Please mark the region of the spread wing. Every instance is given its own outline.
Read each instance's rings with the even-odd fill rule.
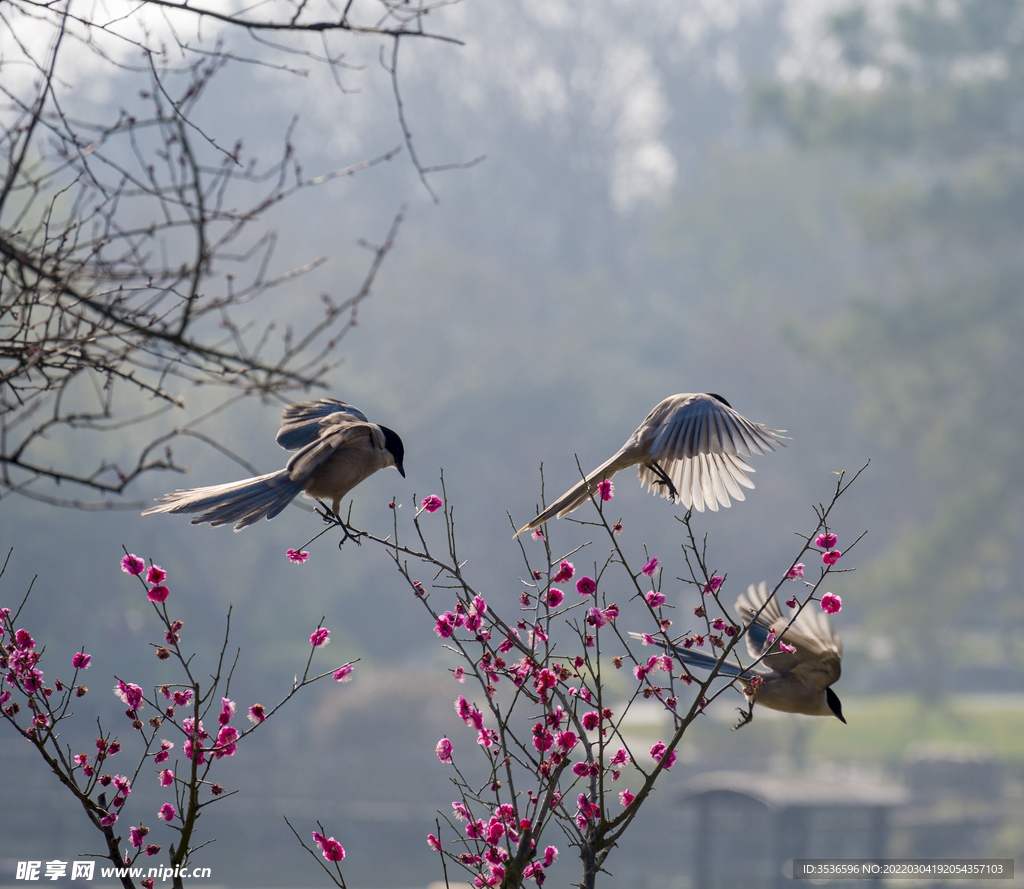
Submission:
[[[782,432],[748,420],[715,396],[707,394],[679,394],[666,399],[655,408],[637,431],[639,440],[648,439],[650,456],[671,478],[684,505],[702,511],[705,504],[716,512],[720,503],[728,508],[731,497],[741,501],[746,498],[740,487],[754,488],[746,473],[755,471],[741,457],[775,450],[782,442]],[[651,489],[659,482],[656,473],[642,464],[639,470],[641,480]]]
[[[815,678],[814,684],[824,688],[839,680],[841,672],[842,642],[827,615],[808,606],[801,611],[787,630],[790,618],[784,615],[775,596],[769,597],[767,585],[763,580],[757,587],[750,585],[746,593],[739,596],[736,603],[737,610],[748,623],[757,611],[764,608],[748,630],[747,642],[748,650],[753,657],[760,657],[765,648],[769,631],[774,629],[783,642],[796,648],[794,652],[780,652],[776,645],[762,663],[780,674],[794,673]]]
[[[745,623],[751,623],[746,636],[747,649],[752,658],[759,658],[764,653],[768,635],[774,625],[780,624],[783,628],[788,621],[784,617],[776,597],[769,597],[766,583],[762,581],[756,588],[752,583],[745,594],[740,593],[735,606]],[[758,611],[762,612],[754,619]]]
[[[368,423],[368,418],[355,407],[337,399],[322,399],[315,402],[305,402],[286,406],[283,411],[281,427],[276,437],[277,444],[288,450],[295,450],[306,447],[321,438],[323,427],[346,422],[357,422]]]
[[[283,411],[281,427],[276,438],[278,444],[287,449],[297,451],[288,461],[286,468],[292,481],[305,482],[316,468],[326,462],[340,446],[366,435],[378,449],[384,449],[385,437],[379,426],[369,422],[362,412],[347,403],[334,399],[322,399],[316,402],[305,402],[288,406]]]

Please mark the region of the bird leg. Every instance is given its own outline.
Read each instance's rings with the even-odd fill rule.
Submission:
[[[736,708],[741,715],[739,722],[732,727],[734,731],[750,723],[753,717],[753,702],[751,702],[749,708],[750,709]]]
[[[343,537],[339,542],[339,548],[349,539],[355,540],[357,545],[361,545],[359,539],[361,532],[350,528],[343,519],[320,498],[315,498],[317,503],[321,506],[323,511],[316,509],[313,510],[323,519],[326,524],[331,524],[340,527],[343,533]]]
[[[655,484],[667,486],[669,492],[673,500],[678,502],[679,496],[677,489],[666,472],[660,466],[656,461],[652,460],[645,465],[654,472],[658,479]]]
[[[323,511],[319,510],[313,510],[322,517],[325,523],[345,525],[344,523],[336,512],[327,505],[324,501],[319,498],[315,498],[317,503],[319,504]]]

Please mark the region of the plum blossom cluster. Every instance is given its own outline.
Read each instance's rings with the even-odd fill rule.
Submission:
[[[147,595],[149,600],[157,604],[165,602],[169,595],[169,589],[165,584],[167,573],[159,566],[151,564],[147,571],[144,560],[133,554],[127,554],[120,560],[121,570],[133,576],[142,576],[145,571],[145,582],[150,585]]]
[[[237,708],[233,699],[216,695],[222,678],[219,663],[205,691],[193,675],[195,655],[184,654],[179,647],[184,623],[167,615],[168,571],[129,552],[119,559],[119,569],[140,584],[164,628],[164,644],[153,645],[160,660],[177,659],[184,673],[183,683],[147,686],[116,675],[112,690],[145,746],[139,761],[112,768],[124,755],[121,742],[101,729],[93,750],[70,750],[58,743],[58,722],[76,716],[70,702],[87,694],[87,686],[78,684],[79,677],[93,666],[93,657],[83,647],[68,658],[74,673],[70,685],[57,679],[47,684],[42,661],[43,650],[26,627],[16,627],[10,609],[0,608],[0,711],[4,721],[35,745],[66,787],[72,788],[94,824],[104,832],[108,858],[119,867],[131,863],[139,856],[155,856],[163,847],[150,839],[151,827],[141,823],[121,828],[132,803],[133,782],[150,756],[158,785],[174,795],[155,812],[157,820],[171,823],[189,838],[200,808],[211,801],[196,802],[196,792],[201,784],[216,798],[226,791],[207,777],[217,760],[235,755],[245,732],[236,726]],[[282,703],[306,685],[332,674],[331,670],[313,677],[307,668]],[[256,702],[246,712],[254,726],[265,722],[271,710]],[[333,837],[322,842],[326,858],[340,861],[345,852]],[[330,640],[330,631],[319,626],[310,637],[311,648],[323,648]],[[351,677],[354,664],[347,663],[332,672],[335,679],[343,683]],[[172,756],[179,752],[189,765],[180,771]],[[170,724],[182,739],[162,737]],[[216,727],[208,730],[197,713],[201,712],[207,725],[215,719]],[[172,845],[172,864],[177,853]]]
[[[438,617],[435,622],[435,632],[442,638],[451,638],[457,628],[464,628],[469,632],[474,634],[478,641],[487,641],[490,637],[490,633],[484,629],[484,616],[487,610],[486,600],[477,595],[469,607],[460,602],[456,604],[454,612],[448,611]]]
[[[87,686],[77,684],[78,674],[89,667],[92,657],[83,650],[72,656],[72,666],[75,672],[70,685],[57,678],[52,685],[45,684],[43,671],[39,666],[43,654],[36,646],[36,641],[27,629],[13,627],[10,609],[0,607],[0,672],[0,697],[0,712],[13,723],[21,710],[21,705],[14,695],[19,694],[25,696],[31,715],[31,724],[22,732],[27,738],[39,741],[49,737],[57,721],[62,718],[71,697],[83,697],[88,691]]]
[[[476,748],[486,752],[491,774],[483,783],[468,785],[456,760],[459,737],[442,737],[433,749],[440,763],[452,769],[451,779],[463,797],[452,804],[457,853],[432,834],[426,838],[430,849],[471,869],[473,887],[491,886],[524,874],[540,882],[550,862],[538,855],[543,831],[556,819],[579,851],[589,877],[594,877],[658,777],[675,765],[681,736],[688,726],[724,689],[694,675],[671,648],[643,657],[627,643],[619,654],[608,650],[624,640],[617,623],[639,611],[650,624],[643,643],[704,650],[694,664],[710,663],[732,652],[747,628],[735,624],[721,595],[726,576],[705,567],[706,550],[692,532],[685,518],[690,541],[683,544],[694,592],[701,597],[692,614],[700,621],[679,635],[668,636],[675,613],[660,585],[666,567],[647,548],[634,568],[617,538],[623,525],[604,523],[612,544],[609,555],[585,574],[573,564],[589,543],[552,559],[552,543],[538,527],[532,539],[545,542],[543,565],[530,564],[531,547],[522,548],[527,563],[519,591],[520,619],[506,624],[492,609],[482,629],[470,622],[477,593],[467,581],[450,539],[450,561],[400,545],[391,537],[381,543],[394,548],[396,564],[430,612],[436,634],[464,661],[450,672],[461,685],[475,678],[484,694],[474,704],[469,690],[455,700],[456,715],[475,734]],[[672,719],[673,731],[642,755],[628,746],[621,724],[636,700],[657,696]],[[409,574],[405,558],[412,556],[446,578],[434,588],[459,590],[451,610],[439,612],[430,606],[425,588]],[[608,662],[638,682],[621,702],[621,679],[612,700],[602,667]],[[836,536],[827,532],[818,539],[826,572],[841,559]],[[644,785],[635,791],[620,788],[632,758],[648,762],[635,764]],[[699,687],[690,704],[681,708],[676,682]],[[805,564],[793,561],[786,575],[788,580],[803,580]],[[841,604],[835,594],[825,593],[821,606],[831,613]],[[604,501],[612,497],[612,485],[605,481],[597,489]],[[521,768],[529,773],[528,782],[514,781],[510,773]],[[794,651],[781,638],[768,642],[775,650]],[[598,587],[613,589],[623,609]],[[803,608],[817,591],[816,587],[801,597]],[[569,600],[572,583],[583,601]],[[612,815],[614,792],[622,809]],[[744,687],[756,691],[756,675]],[[805,540],[804,555],[818,531]],[[817,512],[822,523],[830,508]]]
[[[477,731],[477,743],[487,749],[491,749],[498,740],[497,732],[492,729],[485,728],[481,711],[474,705],[469,703],[465,697],[460,694],[455,703],[455,708],[460,718],[468,726]]]
[[[523,869],[523,877],[542,886],[546,878],[545,872],[557,859],[559,852],[556,846],[547,846],[542,856],[536,855],[536,842],[532,836],[534,827],[529,818],[520,818],[513,804],[505,803],[495,806],[488,818],[475,818],[469,805],[464,801],[454,801],[452,805],[455,821],[465,822],[464,831],[466,838],[475,842],[475,851],[457,855],[449,854],[474,875],[473,884],[474,889],[500,885],[505,878],[510,859],[519,857],[519,845],[525,841],[529,860]],[[434,834],[428,834],[427,841],[430,848],[438,852],[444,851],[441,842]]]
[[[834,566],[842,556],[842,552],[835,548],[838,542],[837,534],[826,532],[819,535],[815,541],[815,545],[825,551],[822,555],[822,562],[827,566]]]
[[[0,704],[7,708],[12,697],[11,688],[17,689],[30,696],[41,693],[48,698],[54,691],[44,686],[43,672],[37,665],[41,658],[41,652],[37,651],[35,640],[27,630],[23,629],[14,630],[10,623],[10,610],[4,607],[0,612],[4,625],[0,642],[10,634],[12,640],[6,643],[0,656],[0,669],[9,670],[0,683]],[[15,701],[9,715],[16,714],[20,708]]]

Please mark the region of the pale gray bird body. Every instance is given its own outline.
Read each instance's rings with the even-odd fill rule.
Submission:
[[[743,418],[719,394],[675,394],[658,404],[617,453],[551,504],[529,523],[516,532],[516,536],[537,527],[556,516],[561,518],[587,501],[601,481],[612,478],[619,471],[637,464],[640,481],[650,490],[661,486],[661,495],[700,512],[707,506],[712,512],[731,505],[730,497],[740,501],[745,499],[742,489],[755,487],[745,474],[755,470],[741,458],[774,450],[781,444],[782,430],[775,430]]]
[[[295,451],[285,468],[276,472],[227,484],[177,491],[159,498],[160,504],[145,511],[143,515],[159,513],[200,513],[192,520],[193,524],[208,522],[215,526],[236,522],[236,532],[262,518],[274,518],[301,492],[312,498],[331,501],[333,513],[338,514],[342,499],[358,484],[380,469],[394,465],[404,478],[404,447],[400,437],[389,428],[372,423],[356,408],[335,398],[289,405],[283,410],[281,427],[275,440],[284,448]]]
[[[746,638],[748,652],[754,660],[765,656],[757,667],[745,668],[731,662],[724,663],[719,670],[721,675],[737,678],[747,691],[751,701],[750,711],[741,710],[743,717],[738,727],[751,720],[755,703],[777,711],[817,716],[834,716],[845,723],[839,698],[831,687],[841,676],[842,642],[825,613],[806,607],[797,615],[787,630],[791,618],[784,615],[775,596],[770,597],[766,584],[762,582],[756,587],[750,585],[746,593],[738,597],[735,607],[748,626]],[[685,663],[710,670],[717,662],[713,656],[690,649],[672,647],[673,654]],[[781,643],[796,650],[783,651]],[[750,687],[754,676],[758,680]],[[655,642],[664,648],[666,643]]]

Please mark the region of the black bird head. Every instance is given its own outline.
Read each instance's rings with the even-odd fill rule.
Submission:
[[[389,428],[384,426],[379,426],[385,437],[385,447],[392,455],[394,459],[396,467],[403,478],[405,477],[404,464],[404,445],[399,435]]]
[[[829,707],[837,718],[846,725],[846,721],[842,713],[841,703],[839,698],[832,689],[830,686],[826,690],[826,700]]]

